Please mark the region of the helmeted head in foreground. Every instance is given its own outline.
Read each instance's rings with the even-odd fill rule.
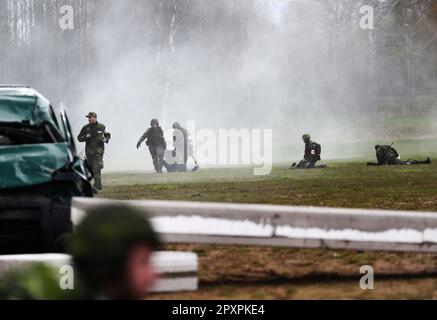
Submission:
[[[302,137],[302,138],[304,142],[308,142],[312,139],[311,138],[310,134],[304,134]]]
[[[92,295],[100,295],[114,299],[140,299],[154,283],[156,276],[150,262],[152,254],[159,247],[159,240],[149,221],[140,213],[134,209],[127,206],[111,206],[90,211],[86,217],[78,226],[70,244],[70,253],[72,254],[74,263],[82,279]]]

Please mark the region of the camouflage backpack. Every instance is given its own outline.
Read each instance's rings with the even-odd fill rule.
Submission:
[[[310,156],[313,161],[320,161],[321,159],[321,145],[316,142],[311,142],[310,145]]]

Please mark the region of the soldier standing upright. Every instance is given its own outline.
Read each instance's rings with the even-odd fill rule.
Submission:
[[[162,173],[162,169],[164,164],[164,156],[166,148],[166,144],[163,131],[159,124],[159,121],[156,119],[152,119],[150,124],[151,126],[142,136],[137,144],[137,149],[139,148],[144,140],[146,140],[146,144],[149,148],[150,153],[153,160],[154,168],[157,173]]]
[[[108,143],[111,137],[110,133],[106,131],[105,125],[97,121],[97,114],[94,112],[90,112],[87,116],[89,123],[83,127],[78,137],[78,142],[85,142],[86,144],[85,155],[86,153],[86,162],[90,169],[94,179],[94,187],[98,190],[102,190],[101,175],[101,171],[104,166],[103,158],[105,149],[105,143]]]

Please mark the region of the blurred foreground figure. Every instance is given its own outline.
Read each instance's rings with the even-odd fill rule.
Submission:
[[[137,149],[140,148],[143,141],[146,140],[146,144],[149,148],[150,153],[153,160],[154,169],[158,173],[162,173],[162,169],[164,164],[164,156],[166,148],[166,143],[164,137],[164,133],[157,119],[152,119],[150,124],[151,126],[141,137],[137,144]]]
[[[151,264],[151,258],[154,251],[158,249],[159,241],[157,234],[153,229],[149,221],[141,214],[131,208],[123,206],[98,209],[90,212],[77,228],[70,247],[70,251],[73,257],[74,264],[86,289],[91,298],[116,299],[141,299],[147,291],[155,284],[156,276]]]
[[[141,299],[154,284],[157,277],[151,263],[152,255],[159,245],[159,239],[148,220],[134,209],[123,206],[116,206],[103,208],[91,211],[78,226],[75,233],[70,240],[69,251],[72,256],[74,267],[74,288],[70,290],[62,290],[60,285],[62,281],[59,269],[45,264],[39,264],[6,273],[0,278],[0,299],[20,299],[33,300],[48,299],[53,300],[76,299]]]
[[[51,266],[44,264],[33,264],[35,265],[25,267],[18,270],[9,271],[0,277],[0,300],[58,300],[79,299],[80,297],[76,296],[80,290],[78,287],[74,292],[67,290],[61,290],[59,283],[59,270]]]
[[[304,144],[305,144],[304,159],[297,163],[293,163],[290,167],[290,169],[304,169],[321,168],[325,168],[327,165],[322,165],[316,166],[317,161],[321,161],[321,145],[316,142],[311,141],[311,136],[308,134],[304,134],[302,137]]]
[[[174,148],[172,152],[166,152],[165,158],[164,165],[168,172],[187,172],[187,164],[189,157],[193,158],[195,165],[190,171],[197,171],[199,167],[195,158],[194,157],[193,146],[190,140],[188,131],[177,122],[174,122],[172,128],[173,126],[173,144]]]
[[[430,158],[424,161],[413,160],[401,161],[398,151],[394,147],[393,149],[393,145],[376,145],[375,147],[376,153],[377,163],[368,163],[367,166],[392,165],[405,165],[426,164],[431,164],[432,162]]]
[[[110,133],[106,131],[105,125],[97,121],[97,114],[91,111],[87,116],[89,123],[83,127],[78,137],[78,142],[86,142],[86,163],[87,167],[91,170],[92,175],[94,179],[94,187],[98,190],[102,190],[101,175],[101,171],[104,166],[103,158],[105,150],[105,143],[108,143],[111,137]]]

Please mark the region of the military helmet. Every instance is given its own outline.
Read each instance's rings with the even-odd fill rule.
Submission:
[[[72,254],[74,263],[80,274],[86,282],[90,289],[98,290],[102,289],[102,285],[111,281],[121,280],[125,275],[125,265],[130,250],[133,246],[138,244],[147,246],[154,250],[158,248],[160,243],[158,235],[153,229],[151,223],[140,213],[137,210],[127,206],[109,206],[91,210],[81,223],[77,226],[76,231],[71,240],[68,251]]]
[[[174,122],[172,127],[174,128],[172,129],[180,129],[181,127],[180,123],[178,122]]]
[[[155,124],[159,126],[159,122],[158,119],[154,118],[153,120],[152,118],[150,125],[153,126]]]
[[[97,118],[97,114],[94,112],[89,112],[87,116],[86,114],[86,118]]]
[[[310,141],[311,139],[311,138],[310,134],[304,134],[302,137],[303,140],[306,141]]]

